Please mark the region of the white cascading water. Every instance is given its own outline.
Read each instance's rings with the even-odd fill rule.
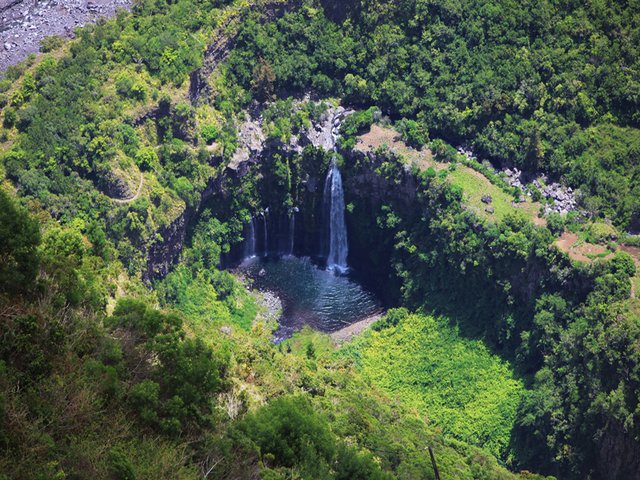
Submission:
[[[251,258],[255,257],[256,253],[256,246],[255,227],[254,218],[252,217],[250,222],[247,225],[246,230],[247,232],[245,241],[245,245],[244,258]]]
[[[346,225],[345,220],[345,212],[344,195],[341,174],[334,160],[332,163],[326,178],[324,190],[324,203],[328,229],[328,245],[327,268],[339,271],[346,271],[347,267],[348,246]]]
[[[295,212],[293,209],[290,215],[289,236],[290,234],[289,243],[289,250],[288,254],[293,255],[294,250],[294,246],[295,224]]]

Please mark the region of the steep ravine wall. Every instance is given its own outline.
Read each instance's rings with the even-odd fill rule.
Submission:
[[[341,168],[344,182],[350,252],[349,263],[383,298],[388,305],[399,304],[403,283],[396,270],[398,264],[412,275],[429,277],[437,272],[414,270],[428,267],[421,266],[413,254],[398,253],[393,229],[383,223],[401,222],[401,228],[430,230],[429,221],[439,211],[425,203],[424,194],[431,184],[384,154],[352,152],[341,152],[344,158]],[[540,294],[541,285],[552,291],[566,287],[581,297],[589,289],[587,277],[571,271],[568,263],[556,265],[551,269],[543,262],[533,257],[519,272],[497,273],[504,276],[487,281],[486,272],[461,273],[455,263],[447,263],[441,244],[427,245],[435,251],[422,252],[441,258],[433,266],[447,282],[446,294],[450,305],[456,305],[460,302],[477,302],[475,321],[491,314],[495,316],[513,315],[524,321],[534,313],[535,300]],[[270,182],[268,162],[275,151],[266,146],[222,173],[220,177],[210,181],[197,207],[188,209],[161,233],[163,240],[150,247],[148,254],[149,265],[144,277],[148,280],[166,275],[182,251],[189,227],[194,222],[201,207],[216,204],[219,211],[224,211],[232,202],[234,193],[245,176],[253,175],[265,184]],[[613,420],[603,420],[603,435],[592,451],[600,478],[632,479],[639,469],[640,445]],[[317,256],[322,222],[320,205],[325,171],[316,168],[314,172],[301,171],[296,201],[299,209],[296,220],[296,255]],[[269,198],[269,189],[259,189],[258,208],[270,207],[269,238],[285,237],[288,224],[278,212],[278,201]],[[501,288],[505,280],[512,285],[510,304]],[[482,224],[468,225],[479,235],[484,235]],[[502,352],[508,359],[514,346],[504,344]],[[239,243],[235,248],[238,256],[229,260],[240,260],[243,250]],[[524,430],[519,434],[532,441],[531,432]],[[257,243],[261,243],[260,228],[256,226]],[[497,336],[489,323],[488,337]],[[274,250],[278,250],[278,240],[271,240]],[[472,288],[476,281],[483,285],[482,289]],[[536,471],[536,464],[521,466]],[[464,332],[464,319],[459,319],[460,327]],[[420,291],[422,302],[428,293]],[[564,284],[553,286],[561,277]],[[318,162],[326,162],[326,158],[318,157]],[[531,374],[541,365],[533,365]],[[297,154],[294,149],[289,151],[292,156]]]
[[[182,213],[175,218],[171,223],[157,232],[162,240],[158,240],[148,246],[146,257],[146,268],[142,275],[145,282],[165,277],[169,272],[172,266],[177,262],[184,247],[188,228],[195,218],[201,206],[216,193],[222,192],[225,181],[233,172],[227,169],[221,176],[210,179],[206,187],[201,194],[199,202],[196,206],[186,206]]]

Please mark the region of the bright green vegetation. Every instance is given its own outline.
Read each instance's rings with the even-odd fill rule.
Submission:
[[[1,229],[4,253],[25,276],[4,281],[0,289],[0,304],[3,314],[0,354],[0,478],[17,478],[196,479],[209,474],[214,478],[317,479],[354,479],[435,478],[424,447],[433,446],[442,476],[461,479],[488,478],[509,480],[519,478],[499,465],[489,453],[467,444],[451,440],[409,408],[368,383],[343,355],[337,355],[328,337],[307,331],[278,347],[271,342],[271,327],[258,321],[249,332],[230,321],[204,322],[198,315],[186,316],[152,307],[151,293],[120,299],[111,315],[102,313],[107,292],[100,288],[109,277],[105,264],[88,250],[77,232],[50,225],[41,240],[32,228],[34,220],[0,189],[1,203],[14,213],[13,228],[28,233],[11,243],[4,243],[6,230]],[[22,255],[26,248],[32,253],[28,258]],[[9,221],[0,216],[1,227]]]
[[[469,443],[482,446],[498,457],[506,457],[516,412],[523,390],[522,383],[515,379],[507,364],[489,352],[482,342],[462,339],[456,330],[449,326],[446,319],[417,315],[409,315],[401,310],[392,310],[385,319],[376,324],[370,333],[358,339],[349,347],[363,375],[385,390],[398,395],[404,403],[415,408],[447,434]]]
[[[131,12],[80,30],[74,42],[47,41],[47,54],[9,70],[1,82],[0,309],[0,477],[19,478],[211,478],[434,478],[424,447],[433,445],[444,478],[515,478],[491,454],[499,454],[508,466],[573,479],[630,478],[640,467],[640,307],[629,297],[637,274],[633,259],[624,253],[577,266],[552,245],[564,226],[578,230],[580,219],[549,217],[549,230],[510,212],[510,191],[495,178],[488,185],[496,212],[491,218],[478,209],[479,184],[467,167],[409,172],[392,154],[373,160],[352,152],[353,140],[373,123],[377,106],[391,119],[408,145],[430,144],[438,160],[451,162],[452,144],[469,143],[483,156],[533,172],[542,170],[581,190],[581,202],[595,220],[580,235],[607,243],[616,232],[637,226],[639,220],[638,5],[632,2],[387,1],[289,1],[143,0]],[[323,178],[331,155],[307,147],[300,153],[287,152],[282,145],[323,112],[320,102],[294,106],[288,96],[310,90],[360,109],[344,124],[339,161],[346,181],[364,174],[391,186],[377,195],[348,193],[351,258],[394,304],[433,316],[414,315],[370,334],[350,348],[351,357],[334,351],[327,338],[308,332],[275,347],[257,301],[230,274],[219,270],[221,258],[237,243],[250,216],[269,204],[273,215],[299,205],[305,213],[318,207],[307,180]],[[203,192],[220,178],[238,146],[237,130],[253,100],[272,101],[263,111],[270,154],[239,178],[224,177],[223,193],[201,205]],[[148,271],[153,247],[180,249],[178,261],[162,276]],[[190,75],[204,66],[200,98],[190,99]],[[393,352],[398,379],[381,369]],[[170,236],[182,220],[187,232],[183,243]],[[416,195],[403,203],[405,181]],[[428,362],[439,348],[438,369]]]
[[[470,209],[480,217],[500,220],[513,211],[513,205],[514,198],[498,187],[490,183],[487,179],[477,172],[467,167],[458,167],[452,169],[448,174],[448,178],[450,178],[452,183],[462,189],[464,196],[464,202]],[[491,207],[494,213],[489,213],[485,210],[490,206],[481,201],[485,195],[491,195]]]

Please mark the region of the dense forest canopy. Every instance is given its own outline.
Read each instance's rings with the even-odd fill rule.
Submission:
[[[293,13],[274,23],[245,22],[229,62],[234,79],[249,89],[257,63],[266,61],[273,71],[275,87],[284,93],[310,88],[340,95],[353,105],[377,105],[392,116],[415,118],[433,135],[458,143],[466,142],[498,164],[514,166],[530,172],[545,171],[582,190],[584,206],[595,215],[607,215],[625,228],[638,221],[638,134],[640,103],[638,5],[634,2],[559,2],[463,1],[439,2],[421,1],[381,2],[328,2],[327,9],[338,17],[338,24],[327,20],[318,10],[308,9]]]
[[[77,30],[74,41],[46,40],[43,53],[5,71],[0,87],[0,478],[180,478],[347,479],[436,478],[425,448],[432,446],[443,478],[544,478],[532,472],[572,479],[640,478],[640,320],[637,236],[640,220],[640,3],[636,1],[384,0],[141,0],[129,11]],[[248,222],[299,212],[301,254],[312,255],[323,179],[332,161],[343,171],[351,263],[368,275],[393,309],[355,340],[338,349],[327,336],[306,329],[279,345],[271,340],[277,318],[257,293],[224,268],[245,239]],[[508,184],[501,168],[523,169],[525,181],[542,176],[577,191],[578,208],[566,215],[548,214],[536,188],[521,190]],[[352,110],[340,122],[337,152],[328,152],[301,140],[341,104]],[[373,127],[397,132],[395,144],[363,153],[362,139]],[[564,233],[599,249],[578,260],[558,247]],[[461,157],[452,145],[471,148],[489,164]]]

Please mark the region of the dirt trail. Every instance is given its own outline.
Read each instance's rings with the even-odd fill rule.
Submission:
[[[143,186],[144,182],[144,177],[142,173],[140,173],[140,179],[138,187],[136,192],[135,195],[127,199],[116,199],[112,198],[113,201],[119,204],[125,204],[130,203],[138,199],[142,191]]]

